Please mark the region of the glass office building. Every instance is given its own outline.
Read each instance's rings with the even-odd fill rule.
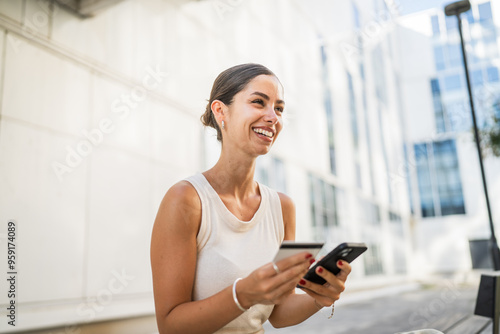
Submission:
[[[416,258],[427,272],[467,271],[471,266],[468,240],[489,239],[488,222],[477,153],[472,133],[472,122],[461,50],[460,39],[456,17],[446,17],[442,7],[400,17],[399,40],[402,52],[401,65],[405,69],[402,82],[405,125],[405,141],[412,214],[415,218],[415,239],[418,250]],[[500,1],[471,1],[472,9],[461,15],[476,115],[479,128],[484,129],[493,124],[500,100],[500,83],[499,74],[500,62],[498,33]],[[487,157],[485,163],[491,203],[498,202],[499,198],[494,186],[500,181],[498,173],[498,158]],[[495,213],[494,221],[500,220],[500,213]],[[412,52],[418,52],[419,57],[413,56]],[[431,259],[429,263],[425,264],[425,258]]]

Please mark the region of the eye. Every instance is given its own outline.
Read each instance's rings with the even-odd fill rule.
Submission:
[[[276,107],[275,110],[276,112],[280,113],[280,114],[284,112],[284,108],[282,107]]]
[[[261,105],[264,106],[264,100],[260,99],[256,99],[252,101],[252,103],[256,103]]]

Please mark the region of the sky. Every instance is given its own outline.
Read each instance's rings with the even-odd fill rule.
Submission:
[[[440,8],[444,10],[444,6],[450,3],[455,2],[455,0],[395,0],[395,3],[399,3],[400,5],[399,7],[401,15],[405,15],[432,8]]]

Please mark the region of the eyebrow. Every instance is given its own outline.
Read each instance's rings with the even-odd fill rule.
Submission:
[[[252,95],[257,95],[262,97],[263,98],[267,100],[270,100],[269,96],[267,94],[257,91],[256,91],[251,94]],[[276,102],[279,104],[284,104],[286,103],[282,100],[277,100]]]

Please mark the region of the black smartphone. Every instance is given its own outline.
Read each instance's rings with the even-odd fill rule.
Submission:
[[[342,243],[311,267],[304,277],[307,280],[319,284],[323,284],[327,282],[324,279],[316,274],[315,270],[317,266],[321,266],[336,275],[341,271],[337,266],[337,261],[342,260],[350,263],[360,255],[367,250],[367,246],[363,243]]]

